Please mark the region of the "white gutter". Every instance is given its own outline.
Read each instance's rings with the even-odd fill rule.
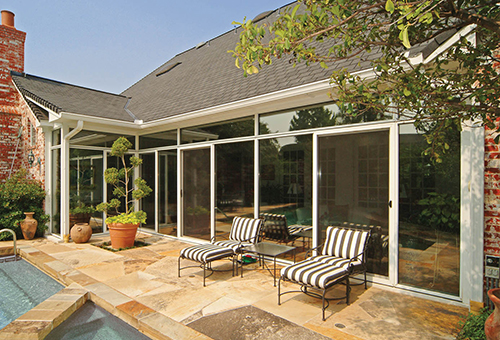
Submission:
[[[68,141],[77,134],[83,129],[84,123],[82,120],[80,120],[77,122],[77,126],[66,135],[64,137],[65,140]]]

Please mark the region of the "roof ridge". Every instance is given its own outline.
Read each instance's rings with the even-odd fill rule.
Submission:
[[[170,62],[174,59],[198,47],[194,46],[179,53],[178,53],[166,61],[161,64],[143,77],[138,80],[123,90],[121,93],[125,92],[147,77],[149,76],[164,65]],[[242,26],[238,26],[225,32],[218,35],[204,42],[208,44],[213,41],[232,32]],[[298,2],[295,0],[273,10],[268,11],[269,13],[263,18],[258,20],[266,18],[273,14],[273,13],[291,5],[292,4]]]

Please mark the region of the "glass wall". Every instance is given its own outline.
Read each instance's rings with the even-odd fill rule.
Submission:
[[[152,188],[152,192],[147,196],[140,200],[140,209],[147,213],[147,217],[146,223],[141,225],[141,228],[145,228],[155,232],[155,208],[156,210],[155,202],[157,195],[155,188],[155,168],[156,170],[155,161],[155,153],[148,153],[146,154],[141,154],[140,156],[143,161],[141,168],[140,176],[144,179],[149,187]]]
[[[307,129],[343,125],[382,120],[392,119],[392,114],[384,112],[367,111],[356,115],[349,115],[344,112],[334,103],[330,103],[318,106],[307,107],[295,110],[261,115],[259,118],[259,134],[263,135],[273,133],[292,131],[297,131]]]
[[[459,296],[460,258],[460,131],[456,129],[448,129],[446,139],[449,148],[439,162],[423,153],[429,146],[423,134],[417,132],[412,124],[400,125],[399,136],[400,140],[399,171],[400,175],[399,182],[399,283],[405,284],[455,295]]]
[[[183,202],[183,235],[203,239],[210,240],[211,236],[210,210],[211,206],[210,153],[210,148],[203,148],[183,151],[183,192],[182,196]]]
[[[159,232],[163,234],[177,236],[177,154],[176,150],[159,152],[159,175],[158,204],[159,210],[158,212]]]
[[[77,134],[70,140],[70,144],[73,145],[95,146],[100,147],[111,147],[115,140],[122,136],[122,134],[114,134],[105,132],[101,132],[86,130],[82,130]],[[130,136],[124,135],[132,144],[132,149],[135,149],[135,136]]]
[[[254,141],[237,143],[215,145],[216,162],[216,233],[230,232],[232,221],[234,216],[247,217],[254,217]]]
[[[181,143],[183,144],[204,141],[217,140],[250,136],[254,135],[254,118],[252,116],[239,119],[192,127],[181,130]]]
[[[177,145],[177,130],[169,130],[171,131],[166,131],[150,134],[144,135],[139,137],[139,143],[140,149],[145,149],[159,147]]]
[[[95,207],[103,201],[103,155],[102,151],[75,149],[70,149],[70,214],[69,218],[70,224],[70,228],[77,223],[89,223],[92,228],[93,233],[99,233],[103,232],[103,222],[102,213],[95,211]]]
[[[51,232],[54,234],[60,235],[61,231],[61,215],[60,211],[61,207],[61,157],[61,149],[56,149],[51,151],[52,155],[52,172],[51,174],[52,178],[51,197],[52,201],[51,208]]]
[[[318,172],[319,190],[318,209],[320,236],[319,244],[324,239],[325,231],[328,226],[343,225],[358,228],[370,228],[373,234],[367,247],[367,263],[369,272],[388,276],[388,234],[389,170],[389,159],[388,130],[382,131],[338,135],[318,138]]]

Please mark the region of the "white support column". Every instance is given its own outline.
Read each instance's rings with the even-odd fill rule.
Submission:
[[[52,144],[52,127],[46,126],[42,127],[45,143],[45,149],[44,151],[45,155],[44,174],[45,182],[45,186],[44,188],[46,193],[45,204],[45,213],[50,216],[50,222],[52,225],[52,176],[53,172],[52,163],[52,154],[51,150]]]
[[[465,126],[461,135],[461,183],[462,187],[461,194],[461,265],[460,264],[461,294],[464,303],[469,305],[472,301],[479,302],[483,302],[483,276],[484,254],[484,171],[484,127],[479,125]]]
[[[69,234],[70,230],[69,221],[69,197],[70,178],[69,174],[70,162],[69,156],[70,158],[69,138],[66,137],[69,135],[69,127],[64,124],[61,129],[61,175],[60,173],[61,179],[60,197],[61,201],[61,226],[60,230],[61,236],[65,242],[69,242]]]
[[[256,140],[254,140],[254,218],[259,218],[260,202],[259,200],[260,196],[260,162],[259,151],[260,153],[259,146],[259,142],[256,138]]]

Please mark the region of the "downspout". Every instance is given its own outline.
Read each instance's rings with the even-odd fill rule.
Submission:
[[[80,120],[77,122],[77,126],[67,134],[64,138],[68,143],[69,141],[69,140],[77,134],[83,129],[84,123],[82,120]]]
[[[61,166],[62,164],[61,175],[62,182],[61,195],[61,213],[63,217],[63,221],[61,230],[61,234],[65,243],[69,242],[70,235],[69,216],[69,143],[70,139],[80,132],[83,128],[84,124],[83,120],[79,120],[75,128],[66,134],[64,137],[62,148],[62,159]]]

